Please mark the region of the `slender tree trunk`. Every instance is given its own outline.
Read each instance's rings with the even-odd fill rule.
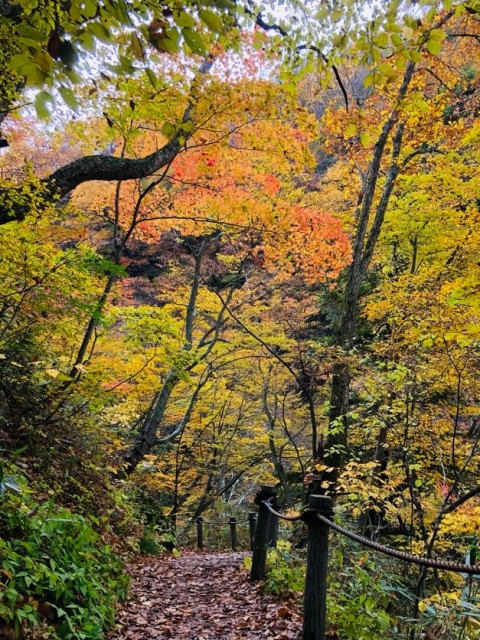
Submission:
[[[389,117],[385,122],[374,146],[372,160],[364,178],[356,214],[357,226],[354,240],[352,261],[348,273],[343,302],[343,306],[337,338],[337,345],[349,352],[354,345],[357,332],[361,289],[366,277],[380,233],[396,180],[400,172],[399,158],[403,140],[404,126],[399,120],[399,107],[409,88],[415,67],[414,62],[408,62],[402,83],[398,91],[395,104]],[[340,358],[333,366],[330,399],[329,423],[324,454],[328,468],[334,470],[324,472],[323,477],[333,489],[348,452],[348,415],[351,377],[347,358]],[[388,143],[391,139],[391,158],[385,170],[385,180],[382,187],[377,187]]]
[[[176,369],[171,369],[168,373],[164,382],[152,405],[146,415],[142,423],[140,431],[131,450],[126,458],[126,473],[129,474],[133,472],[138,464],[151,449],[154,445],[157,438],[157,431],[163,419],[172,393],[179,380],[179,371]]]

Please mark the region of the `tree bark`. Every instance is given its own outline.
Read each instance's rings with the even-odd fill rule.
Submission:
[[[403,141],[404,125],[398,122],[400,105],[407,93],[415,70],[415,63],[410,61],[407,66],[392,112],[384,124],[374,148],[372,160],[364,180],[356,215],[358,222],[353,245],[353,256],[348,272],[341,317],[336,341],[339,346],[348,351],[353,348],[357,331],[361,288],[367,274],[381,230],[396,180],[400,172],[400,167],[398,161]],[[346,357],[333,364],[330,401],[329,424],[324,455],[329,468],[334,470],[324,472],[323,477],[333,488],[347,455],[350,382],[349,366]],[[391,159],[386,170],[386,178],[376,206],[375,201],[382,164],[390,138],[392,141]]]

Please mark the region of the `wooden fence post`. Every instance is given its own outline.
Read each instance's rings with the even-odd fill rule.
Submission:
[[[304,616],[302,640],[325,640],[326,628],[326,605],[328,558],[329,526],[307,511],[304,515],[304,520],[308,526],[308,539],[307,568],[305,584],[304,605]],[[331,518],[333,514],[331,498],[326,496],[310,495],[309,500],[309,508],[317,511],[323,515]]]
[[[270,518],[269,535],[268,546],[272,548],[276,548],[278,540],[279,524],[279,518],[275,515],[270,512]],[[272,507],[276,510],[278,510],[278,504],[275,496],[270,503]]]
[[[237,530],[236,528],[237,522],[235,517],[231,517],[229,520],[230,532],[231,543],[231,547],[233,551],[236,551],[238,542],[237,541]]]
[[[198,549],[203,549],[203,518],[200,516],[196,518],[197,530],[197,545]]]
[[[260,491],[256,494],[255,502],[259,507],[258,519],[256,529],[250,576],[251,581],[257,581],[265,578],[265,569],[267,550],[270,539],[270,526],[271,516],[270,512],[263,502],[275,497],[276,493],[272,487],[262,485]]]
[[[249,512],[248,514],[249,526],[250,548],[251,551],[253,551],[254,547],[255,534],[257,521],[256,520],[256,513],[254,512]]]

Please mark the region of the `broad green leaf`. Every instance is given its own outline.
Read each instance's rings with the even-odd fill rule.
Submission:
[[[157,79],[156,75],[151,68],[147,67],[146,69],[146,73],[150,82],[155,89],[157,89],[158,88]]]
[[[42,42],[46,38],[47,34],[39,29],[32,26],[26,23],[23,23],[18,26],[16,30],[19,35],[30,39],[35,41]]]
[[[95,39],[92,33],[86,30],[78,37],[82,47],[87,51],[94,51],[96,43]]]
[[[30,64],[32,60],[31,56],[27,53],[20,54],[15,54],[9,61],[9,66],[11,69],[18,70],[22,69],[25,65]]]
[[[196,28],[196,21],[194,17],[190,14],[185,11],[179,10],[175,10],[173,13],[173,17],[176,24],[181,27]]]
[[[93,22],[88,24],[87,28],[95,37],[104,42],[110,42],[111,38],[110,31],[104,25],[99,22]]]
[[[73,111],[78,112],[80,106],[76,97],[73,91],[69,88],[62,85],[59,89],[59,91],[64,101]]]
[[[206,55],[206,50],[204,42],[200,35],[195,31],[189,28],[183,28],[182,31],[183,36],[187,44],[193,52],[202,55]]]
[[[363,83],[365,88],[366,88],[370,87],[373,84],[375,76],[374,73],[369,73],[365,78]]]
[[[357,126],[354,124],[350,124],[346,129],[344,133],[344,137],[347,138],[348,138],[356,134],[357,132]]]
[[[208,9],[204,9],[199,11],[199,15],[201,19],[206,25],[211,30],[216,33],[222,33],[224,26],[221,16],[213,11]]]
[[[381,48],[385,48],[387,47],[389,43],[389,39],[387,34],[386,33],[382,33],[375,37],[374,40],[374,44],[379,47]]]
[[[177,53],[179,50],[180,32],[175,28],[170,28],[167,32],[165,38],[160,38],[154,42],[157,49],[170,53]]]
[[[143,58],[144,54],[143,46],[142,46],[141,42],[136,33],[132,33],[130,40],[129,50],[137,59]]]
[[[177,127],[173,123],[169,122],[165,122],[163,126],[162,127],[162,134],[169,139],[173,138],[177,131]]]
[[[48,75],[39,69],[33,69],[28,75],[26,81],[27,86],[34,87],[42,87],[47,79]]]
[[[88,18],[92,18],[96,16],[97,10],[97,3],[93,0],[84,0],[82,11],[83,16],[88,19]]]
[[[45,73],[50,73],[53,67],[53,60],[48,54],[41,51],[37,51],[33,56],[34,59],[41,71]]]
[[[40,119],[46,119],[50,117],[50,112],[47,107],[47,103],[53,104],[54,102],[53,96],[48,92],[44,90],[38,93],[34,101],[34,107],[37,114]]]
[[[433,55],[438,55],[441,51],[441,45],[439,40],[428,40],[426,44],[426,47],[429,53]]]
[[[433,40],[443,41],[446,37],[446,32],[442,29],[432,29],[430,32],[430,39]]]
[[[393,45],[396,47],[403,46],[403,40],[401,36],[399,34],[393,33],[391,36],[391,40]]]
[[[396,72],[395,71],[390,65],[386,64],[380,64],[377,69],[378,69],[379,73],[380,73],[386,77],[391,78],[396,76]]]

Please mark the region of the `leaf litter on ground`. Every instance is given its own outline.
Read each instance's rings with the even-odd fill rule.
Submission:
[[[129,572],[132,577],[130,598],[119,607],[115,626],[107,635],[108,640],[165,640],[169,639],[210,640],[248,640],[253,639],[278,640],[297,640],[301,630],[301,613],[296,603],[262,593],[261,584],[251,583],[243,563],[246,553],[234,553],[190,552],[186,551],[179,556],[148,557],[129,567]]]

